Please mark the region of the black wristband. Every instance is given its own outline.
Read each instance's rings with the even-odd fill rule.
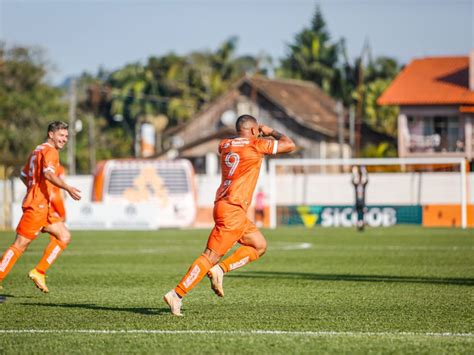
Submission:
[[[274,130],[271,132],[271,136],[275,138],[276,140],[280,140],[282,136],[282,134],[275,130]]]

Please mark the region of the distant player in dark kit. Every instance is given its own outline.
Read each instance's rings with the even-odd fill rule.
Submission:
[[[352,169],[352,184],[354,185],[355,193],[355,208],[357,215],[357,219],[356,226],[358,231],[363,231],[365,226],[365,219],[366,205],[365,203],[366,187],[368,183],[368,176],[366,168],[363,166],[354,166]]]

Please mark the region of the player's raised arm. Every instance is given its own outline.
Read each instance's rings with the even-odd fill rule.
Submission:
[[[54,185],[68,192],[69,195],[75,200],[80,200],[81,198],[80,192],[82,192],[76,188],[65,183],[65,181],[60,178],[50,171],[46,171],[45,173],[44,171],[44,177],[50,182]]]
[[[288,153],[294,151],[296,146],[292,139],[285,135],[269,127],[264,125],[259,125],[259,129],[261,133],[264,137],[272,137],[278,141],[278,144],[277,153]]]

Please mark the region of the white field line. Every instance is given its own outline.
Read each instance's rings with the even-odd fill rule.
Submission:
[[[268,249],[271,250],[304,250],[312,248],[313,245],[310,243],[286,243],[288,244],[276,245],[270,245]]]
[[[108,255],[112,256],[117,255],[160,254],[166,254],[172,252],[183,252],[183,246],[163,246],[165,247],[160,247],[133,249],[111,249],[104,251],[98,251],[93,249],[86,251],[84,250],[80,251],[68,250],[67,253],[68,256],[104,256]],[[312,248],[313,245],[310,243],[281,243],[280,245],[278,244],[269,247],[270,250],[304,250]],[[28,255],[42,255],[44,250],[32,250],[28,251]],[[193,245],[192,247],[188,247],[194,249]]]
[[[321,251],[336,251],[340,252],[361,251],[408,251],[420,251],[461,252],[474,251],[474,247],[468,246],[463,247],[453,246],[440,247],[420,246],[347,246],[343,245],[333,246],[320,245],[308,243],[270,243],[268,249],[271,251],[283,250],[284,251],[314,249],[316,252]],[[186,246],[165,246],[160,247],[133,249],[111,249],[104,251],[92,250],[94,249],[77,251],[72,247],[66,251],[68,256],[113,256],[128,255],[165,254],[173,252],[182,251]],[[27,255],[35,256],[43,254],[43,250],[28,250]],[[196,249],[193,245],[191,248]]]
[[[120,330],[100,329],[60,329],[56,330],[52,329],[0,329],[0,334],[81,334],[149,334],[192,335],[206,335],[210,334],[243,336],[256,335],[276,335],[299,336],[326,337],[421,337],[453,337],[472,338],[474,333],[428,332],[423,333],[419,332],[376,332],[324,331],[294,331],[272,330],[232,330],[228,331],[222,330],[175,330],[145,329],[124,329]]]
[[[455,246],[438,247],[434,246],[389,246],[391,245],[383,246],[353,246],[335,245],[331,246],[321,245],[316,245],[315,248],[317,250],[325,250],[348,251],[473,251],[474,247],[470,246],[461,247]]]

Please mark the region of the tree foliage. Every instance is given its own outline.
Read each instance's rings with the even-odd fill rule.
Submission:
[[[212,100],[224,92],[237,78],[254,69],[258,66],[258,60],[250,56],[236,57],[237,38],[233,37],[226,41],[214,52],[194,52],[186,56],[180,56],[172,53],[159,57],[153,56],[148,59],[146,64],[136,63],[130,64],[110,74],[105,81],[112,89],[110,117],[121,115],[131,128],[141,116],[167,115],[170,127],[187,121],[206,103]]]
[[[182,56],[171,53],[159,57],[155,56],[149,57],[145,64],[139,63],[130,63],[115,71],[108,73],[102,71],[100,76],[83,75],[80,81],[81,91],[87,91],[88,95],[82,102],[81,106],[86,111],[92,112],[96,117],[103,117],[107,123],[102,129],[102,134],[112,133],[111,129],[123,129],[131,139],[126,140],[129,156],[133,155],[133,138],[139,123],[146,121],[165,121],[166,125],[161,124],[162,128],[179,125],[187,121],[200,110],[203,105],[214,99],[226,91],[232,83],[247,73],[265,73],[265,68],[259,68],[263,64],[268,63],[268,57],[236,56],[237,38],[232,37],[220,45],[216,51],[205,51],[195,52]]]
[[[398,107],[381,107],[376,102],[378,98],[401,69],[396,60],[388,57],[371,58],[368,52],[368,45],[361,55],[353,60],[348,59],[346,44],[344,39],[332,41],[321,11],[318,6],[315,12],[310,26],[305,28],[295,36],[293,42],[288,47],[288,55],[281,60],[281,65],[277,72],[278,76],[312,81],[318,85],[328,94],[334,98],[342,101],[346,107],[354,106],[360,106],[363,121],[376,131],[394,136],[396,132],[396,125],[398,113]]]
[[[294,43],[289,45],[288,55],[282,59],[280,68],[276,71],[279,76],[312,81],[322,88],[328,95],[335,96],[340,90],[339,85],[338,68],[339,60],[342,48],[342,42],[331,42],[329,33],[326,27],[326,24],[321,11],[318,6],[312,19],[310,27],[305,28],[295,36]]]
[[[45,81],[48,69],[43,53],[40,49],[15,46],[9,47],[4,43],[0,43],[0,136],[1,164],[17,167],[24,163],[28,155],[35,146],[45,140],[48,122],[55,120],[67,120],[67,107],[62,99],[62,91],[49,85]]]
[[[160,56],[150,56],[145,62],[129,63],[114,71],[107,71],[102,68],[94,75],[84,73],[78,79],[78,97],[77,118],[82,121],[84,129],[76,134],[76,147],[77,155],[76,166],[79,173],[89,173],[94,168],[90,166],[91,140],[95,141],[95,155],[97,160],[133,156],[134,141],[139,124],[145,121],[157,123],[161,130],[183,124],[194,116],[202,107],[222,94],[238,79],[247,74],[267,74],[267,68],[271,66],[271,58],[264,55],[253,55],[240,56],[236,54],[238,39],[232,36],[214,50],[196,51],[183,56],[171,53]],[[360,105],[364,121],[376,131],[392,135],[396,132],[397,108],[378,106],[376,101],[401,68],[393,58],[383,57],[365,60],[364,54],[353,60],[348,59],[345,39],[332,40],[321,10],[317,7],[310,24],[295,35],[292,43],[288,45],[288,52],[275,69],[276,76],[313,81],[329,95],[343,102],[346,107]],[[48,70],[42,51],[35,48],[9,47],[0,42],[0,144],[2,164],[21,165],[35,144],[43,141],[47,122],[57,119],[67,120],[67,91],[47,84],[45,80]],[[89,123],[94,122],[95,136],[90,138]],[[380,147],[383,154],[388,153]]]

